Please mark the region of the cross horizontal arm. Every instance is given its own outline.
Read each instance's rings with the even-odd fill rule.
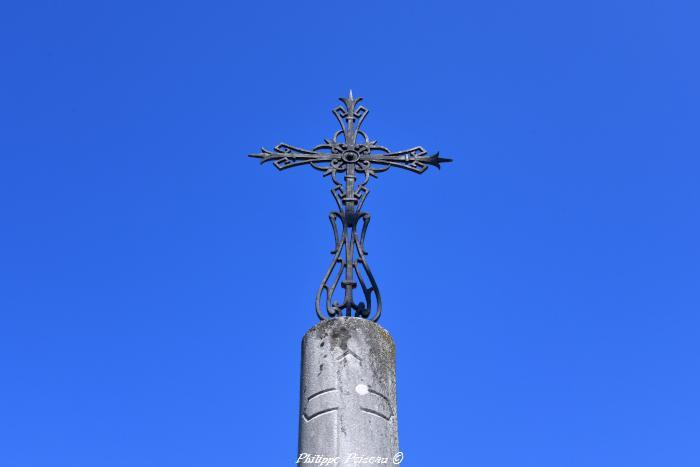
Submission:
[[[332,154],[313,151],[295,147],[284,143],[276,145],[272,151],[262,148],[260,153],[253,154],[249,154],[249,157],[261,159],[261,164],[272,161],[274,161],[273,165],[279,170],[284,170],[289,168],[317,162],[326,162],[334,159]]]
[[[439,152],[432,155],[428,155],[427,151],[421,146],[395,152],[370,154],[361,156],[361,160],[368,161],[372,163],[402,168],[419,174],[425,172],[429,165],[440,169],[440,163],[452,162],[452,159],[440,157]]]

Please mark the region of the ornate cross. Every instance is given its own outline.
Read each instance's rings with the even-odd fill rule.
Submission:
[[[339,209],[329,214],[336,244],[331,252],[334,256],[316,295],[316,313],[320,319],[335,318],[343,315],[367,318],[377,321],[381,315],[382,305],[379,289],[366,260],[367,252],[363,247],[370,216],[361,210],[369,191],[367,184],[370,178],[393,167],[402,168],[421,175],[430,165],[440,169],[440,164],[452,161],[437,154],[429,155],[425,149],[419,146],[397,152],[393,152],[370,139],[360,128],[369,111],[365,107],[358,104],[363,98],[354,98],[351,90],[347,98],[339,98],[343,104],[332,110],[341,127],[332,137],[310,150],[300,148],[283,143],[277,145],[272,151],[262,148],[260,152],[249,156],[261,159],[261,163],[273,161],[273,165],[280,170],[306,165],[322,172],[324,176],[330,176],[334,184],[331,192]],[[359,284],[365,301],[355,302],[353,291]],[[338,180],[338,173],[343,175],[344,183]],[[358,184],[358,175],[363,176]],[[339,283],[343,290],[338,292]]]

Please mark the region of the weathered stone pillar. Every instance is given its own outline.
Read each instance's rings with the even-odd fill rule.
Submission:
[[[349,466],[360,464],[353,456],[368,458],[387,458],[389,466],[399,450],[398,443],[396,400],[395,347],[391,336],[381,326],[367,319],[343,317],[322,321],[307,332],[302,341],[301,397],[299,439],[299,463],[303,464],[305,460],[325,458],[340,458],[334,465]]]

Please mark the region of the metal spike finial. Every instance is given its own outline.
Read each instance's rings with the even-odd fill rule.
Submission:
[[[321,320],[345,315],[378,320],[382,310],[381,294],[367,262],[364,241],[370,218],[370,214],[361,210],[370,190],[367,186],[370,178],[395,167],[421,174],[431,166],[440,169],[440,164],[453,161],[436,153],[431,155],[421,146],[393,152],[369,139],[366,133],[360,129],[368,111],[363,105],[357,105],[363,98],[354,99],[351,89],[347,98],[339,98],[343,104],[331,110],[341,127],[331,138],[309,150],[282,143],[270,151],[262,148],[260,153],[250,154],[250,157],[261,159],[261,163],[272,162],[277,169],[282,170],[297,166],[308,165],[330,177],[334,185],[331,191],[338,209],[329,214],[334,236],[333,258],[316,295],[316,313]],[[353,292],[359,287],[363,300],[356,303]],[[343,181],[338,180],[339,175],[343,176]],[[358,175],[363,178],[358,184]]]

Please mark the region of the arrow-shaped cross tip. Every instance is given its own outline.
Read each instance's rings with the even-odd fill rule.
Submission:
[[[446,163],[453,162],[453,159],[441,157],[439,152],[438,152],[433,155],[429,157],[429,161],[425,161],[428,163],[440,169],[440,164],[442,163]]]

